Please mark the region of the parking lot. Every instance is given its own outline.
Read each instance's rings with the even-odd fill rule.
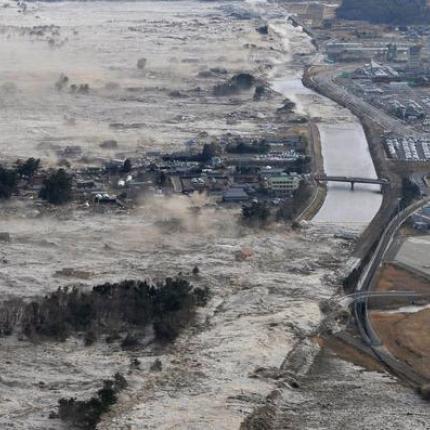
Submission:
[[[430,161],[430,140],[410,137],[399,138],[397,137],[390,137],[385,140],[385,144],[387,153],[390,158],[409,161]]]

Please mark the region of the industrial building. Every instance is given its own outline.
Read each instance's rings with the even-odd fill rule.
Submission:
[[[283,197],[291,195],[294,191],[298,189],[301,180],[298,175],[286,174],[282,174],[277,176],[271,176],[265,179],[264,186],[271,196],[278,197]]]

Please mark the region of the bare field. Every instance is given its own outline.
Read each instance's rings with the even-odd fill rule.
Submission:
[[[409,299],[387,299],[385,304],[394,309],[385,311],[377,309],[369,311],[371,322],[376,332],[386,348],[397,358],[410,366],[425,377],[430,377],[429,359],[430,355],[430,339],[427,329],[430,319],[429,305],[424,304],[420,306],[408,305]],[[391,263],[385,263],[380,273],[376,287],[376,291],[402,291],[428,295],[430,291],[430,284],[429,280],[415,272]],[[401,300],[396,307],[396,300]]]
[[[395,265],[396,264],[385,263],[379,274],[377,286],[377,291],[409,291],[421,293],[429,293],[430,289],[429,282],[423,277],[411,271],[406,270]]]
[[[401,310],[397,313],[390,314],[376,311],[371,311],[371,321],[381,340],[390,352],[398,359],[406,363],[413,368],[419,373],[428,378],[430,377],[430,364],[429,360],[430,354],[430,336],[428,331],[428,327],[430,323],[430,309],[423,309],[423,310],[411,313],[402,313]]]

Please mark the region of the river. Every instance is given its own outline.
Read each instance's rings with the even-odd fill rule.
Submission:
[[[298,111],[308,115],[316,120],[320,135],[322,155],[324,162],[324,170],[327,175],[355,176],[373,178],[377,177],[364,131],[358,119],[349,111],[304,86],[301,81],[302,71],[293,60],[293,53],[286,63],[278,66],[272,82],[273,88],[295,102]],[[382,201],[382,196],[379,191],[379,186],[362,184],[356,184],[352,192],[349,184],[337,183],[329,183],[327,187],[327,193],[325,201],[313,220],[316,224],[335,224],[346,225],[352,228],[363,229],[369,224],[378,211]],[[299,29],[288,24],[281,24],[277,22],[274,26],[276,33],[286,39],[285,46],[292,52],[302,52],[296,50],[301,49],[306,53],[312,54],[313,47],[308,36]],[[320,54],[315,53],[315,61],[319,61]]]

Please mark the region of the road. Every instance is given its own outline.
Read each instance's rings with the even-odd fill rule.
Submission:
[[[390,247],[394,236],[402,224],[410,215],[421,207],[430,202],[430,198],[427,198],[415,203],[396,215],[388,224],[381,235],[376,249],[373,253],[370,261],[364,269],[356,286],[356,294],[365,294],[363,299],[354,301],[352,307],[353,311],[361,337],[381,362],[394,374],[416,387],[430,382],[416,372],[410,366],[398,360],[387,350],[378,337],[368,317],[368,299],[372,293],[372,289],[375,283],[375,275],[382,262],[387,251]],[[344,72],[350,72],[356,68],[354,65],[335,67],[313,66],[308,69],[303,78],[303,83],[308,87],[329,98],[347,108],[363,122],[371,123],[380,127],[382,131],[392,132],[400,136],[421,137],[421,133],[405,123],[390,116],[384,112],[352,94],[334,81],[335,77]]]
[[[335,77],[342,73],[347,73],[353,71],[357,66],[349,66],[336,67],[336,69],[318,66],[318,68],[311,68],[308,72],[305,78],[308,84],[317,91],[351,110],[358,118],[366,117],[378,125],[384,130],[393,132],[400,136],[409,136],[418,137],[423,135],[412,127],[399,120],[395,119],[379,109],[371,105],[362,99],[352,94],[348,91],[334,82]]]
[[[418,292],[412,291],[384,291],[380,292],[376,291],[359,291],[352,294],[347,295],[334,298],[337,303],[341,303],[347,305],[351,305],[352,303],[366,300],[370,298],[403,298],[411,300],[415,300],[421,298],[426,298],[430,299],[430,292],[426,294]]]
[[[368,296],[361,300],[353,303],[353,311],[359,331],[364,341],[372,350],[379,359],[382,362],[395,374],[405,379],[414,386],[419,386],[430,381],[427,381],[409,366],[395,358],[383,345],[372,326],[371,322],[368,316]],[[375,283],[375,279],[378,269],[383,261],[385,256],[393,241],[395,235],[400,227],[409,216],[430,202],[430,197],[426,198],[414,203],[396,215],[390,222],[382,234],[375,251],[369,263],[364,269],[356,287],[356,293],[371,293]]]

